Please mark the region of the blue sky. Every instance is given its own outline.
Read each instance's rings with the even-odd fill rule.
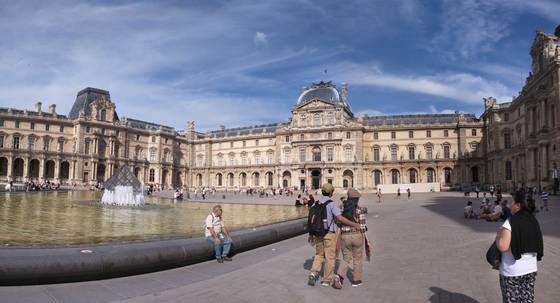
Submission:
[[[356,115],[431,113],[462,111],[478,114],[483,110],[482,97],[493,96],[502,102],[510,101],[521,89],[530,68],[529,50],[537,30],[552,34],[560,15],[560,2],[551,0],[464,0],[320,1],[298,0],[268,1],[100,1],[93,2],[52,1],[0,1],[0,106],[32,109],[35,101],[42,101],[45,107],[56,102],[59,113],[68,114],[78,90],[89,86],[109,90],[120,115],[150,121],[184,129],[188,120],[195,120],[200,131],[216,129],[221,125],[234,127],[286,121],[303,87],[320,80],[331,80],[338,84],[345,82],[349,84],[349,101]]]

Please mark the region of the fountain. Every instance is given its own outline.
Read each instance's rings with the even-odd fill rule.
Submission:
[[[144,191],[144,185],[133,174],[125,164],[119,168],[117,172],[110,177],[105,184],[105,190],[101,199],[101,204],[106,205],[131,206],[135,207],[138,206],[142,206],[145,204]]]

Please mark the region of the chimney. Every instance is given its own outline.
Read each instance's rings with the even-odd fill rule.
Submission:
[[[49,107],[49,111],[52,115],[56,115],[56,104],[51,104]]]
[[[41,102],[37,102],[35,105],[35,111],[39,113],[41,113],[41,108],[42,104]]]

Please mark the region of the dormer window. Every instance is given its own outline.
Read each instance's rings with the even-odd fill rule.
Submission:
[[[101,109],[100,117],[100,121],[106,121],[106,111],[104,108],[102,111]]]

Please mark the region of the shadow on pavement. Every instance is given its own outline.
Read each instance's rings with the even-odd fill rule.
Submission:
[[[452,303],[450,302],[472,303],[478,303],[480,302],[466,295],[458,293],[451,292],[438,287],[430,287],[430,289],[433,293],[429,299],[433,303],[447,302]]]
[[[429,200],[433,202],[422,206],[423,207],[442,216],[449,218],[462,225],[478,232],[482,232],[495,233],[503,223],[503,221],[493,222],[489,222],[485,220],[467,219],[463,218],[463,210],[466,205],[467,201],[472,201],[476,213],[480,213],[480,199],[476,199],[476,197],[458,197],[442,196],[440,197],[434,197]],[[559,225],[554,223],[558,220],[556,213],[552,211],[550,212],[541,212],[536,214],[537,219],[539,222],[544,235],[547,236],[560,237],[560,230]],[[511,203],[511,198],[507,197],[506,199]]]

